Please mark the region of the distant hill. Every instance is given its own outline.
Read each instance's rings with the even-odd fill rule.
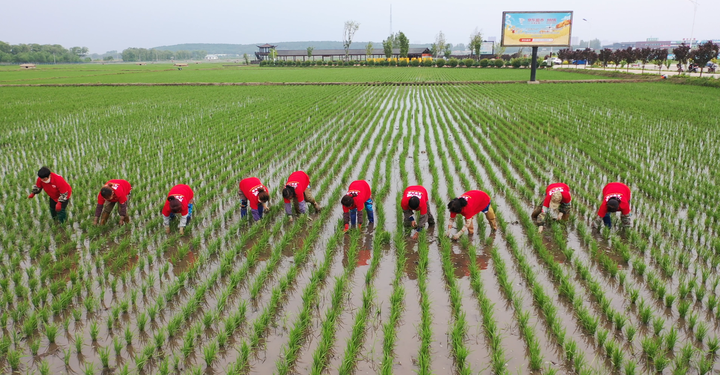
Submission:
[[[236,54],[241,55],[245,53],[252,55],[258,50],[257,46],[265,44],[265,42],[250,44],[223,44],[201,43],[192,43],[153,47],[158,50],[177,51],[183,50],[192,51],[203,50],[210,54]],[[299,42],[266,42],[272,45],[278,45],[277,49],[286,50],[301,50],[311,46],[317,49],[343,49],[342,42],[336,41],[301,41]],[[357,41],[352,43],[352,48],[364,48],[368,42]],[[415,48],[430,47],[430,44],[410,44],[410,48]],[[376,48],[382,48],[382,42],[372,42]]]

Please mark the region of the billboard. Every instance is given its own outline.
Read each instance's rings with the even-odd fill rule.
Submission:
[[[494,54],[494,42],[490,41],[483,41],[481,45],[480,54],[483,55],[489,55]]]
[[[559,47],[563,46],[568,47],[571,45],[572,11],[543,11],[539,12],[503,12],[503,23],[501,45],[508,47],[542,46],[555,47]]]

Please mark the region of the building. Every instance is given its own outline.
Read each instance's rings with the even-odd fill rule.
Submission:
[[[275,49],[277,53],[277,59],[285,61],[326,60],[344,60],[346,55],[344,49],[326,49],[324,50],[314,49],[309,57],[307,50],[288,50],[276,49],[277,46],[266,44],[258,47],[259,51],[255,53],[257,59],[261,61],[267,59],[272,49]],[[349,49],[348,53],[350,60],[365,60],[369,58],[386,58],[384,49],[380,48],[375,48],[371,50],[369,56],[366,49]],[[408,53],[408,58],[417,58],[430,57],[432,52],[427,48],[409,48]],[[400,56],[400,50],[396,48],[392,52],[392,57],[397,58]]]
[[[36,67],[36,65],[31,63],[27,63],[25,64],[21,64],[20,67],[22,69],[35,69]]]
[[[672,53],[672,49],[676,48],[682,44],[690,45],[690,40],[664,41],[660,41],[654,38],[652,38],[644,41],[626,42],[615,43],[603,46],[602,48],[608,48],[612,50],[625,49],[629,47],[639,49],[646,48],[659,49],[657,48],[666,49]],[[692,46],[694,47],[698,45],[703,44],[710,41],[716,44],[720,43],[720,39],[714,39],[710,40],[693,40]]]
[[[206,61],[207,60],[217,60],[219,59],[219,55],[213,54],[209,54],[205,56]]]

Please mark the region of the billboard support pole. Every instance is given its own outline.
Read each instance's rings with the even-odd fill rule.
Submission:
[[[530,81],[532,82],[536,81],[537,62],[538,48],[537,46],[533,46],[532,48],[531,69],[531,74]]]

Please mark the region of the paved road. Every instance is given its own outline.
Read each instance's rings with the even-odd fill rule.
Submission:
[[[593,68],[582,65],[574,66],[576,65],[554,65],[554,68],[573,69],[580,69],[597,70],[602,71],[602,68]],[[618,68],[616,71],[640,74],[643,72],[636,64],[632,64],[629,70],[625,68]],[[658,67],[654,64],[647,64],[644,71],[646,73],[658,73]],[[672,68],[669,70],[663,67],[662,74],[667,75],[678,75],[677,70]],[[720,73],[711,74],[703,71],[702,77],[712,77],[720,80]],[[701,73],[682,73],[694,77],[699,77]],[[611,71],[615,71],[614,66],[609,66],[604,70]]]

